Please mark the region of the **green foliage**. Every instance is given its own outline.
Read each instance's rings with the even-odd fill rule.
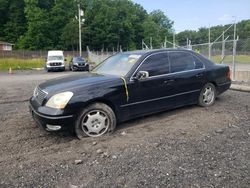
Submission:
[[[77,3],[81,3],[85,13],[84,17],[85,21],[82,27],[82,41],[83,47],[89,46],[93,50],[110,49],[119,49],[121,45],[124,50],[132,50],[141,48],[141,43],[142,39],[148,40],[149,37],[153,37],[154,46],[159,46],[166,35],[171,33],[173,24],[164,13],[158,10],[148,14],[143,7],[128,0],[59,0],[14,0],[8,1],[4,0],[0,0],[0,30],[1,34],[0,39],[9,42],[14,42],[16,48],[33,50],[44,49],[53,49],[74,50],[78,48],[78,23],[75,17],[78,15]]]
[[[82,27],[82,43],[83,49],[87,46],[95,50],[106,50],[119,49],[121,45],[124,50],[129,50],[140,49],[142,39],[149,45],[150,37],[152,37],[153,47],[157,48],[161,47],[165,37],[169,40],[172,40],[173,23],[161,10],[155,10],[149,13],[141,6],[130,0],[12,0],[8,1],[4,0],[0,0],[0,40],[13,43],[15,44],[14,48],[35,50],[45,49],[44,50],[54,49],[71,50],[78,50],[78,22],[75,17],[77,16],[78,12],[77,4],[80,3],[83,8],[85,13],[84,17],[85,21]],[[192,44],[204,43],[208,42],[208,28],[201,28],[197,31],[184,31],[177,34],[176,37],[177,43],[181,46],[186,45],[186,38],[192,41]],[[237,35],[242,39],[250,40],[250,20],[245,20],[237,23]],[[217,26],[211,27],[211,41],[214,41],[229,25]],[[250,50],[249,43],[238,45],[237,50],[245,51]],[[225,34],[233,37],[233,27]]]
[[[10,67],[13,70],[25,70],[33,68],[40,68],[44,67],[45,61],[44,63],[44,59],[24,59],[6,58],[0,58],[0,70],[9,70]]]
[[[177,34],[176,37],[177,40],[179,45],[182,46],[186,45],[186,40],[187,38],[192,41],[192,44],[196,44],[207,43],[208,41],[208,28],[200,28],[198,31],[186,30]],[[250,20],[244,20],[238,23],[237,24],[237,34],[240,38],[241,39],[247,39],[247,41],[250,37]],[[211,42],[212,42],[218,38],[222,33],[224,31],[232,24],[228,24],[228,25],[221,26],[223,25],[215,26],[210,28],[211,34]],[[234,39],[233,38],[234,27],[233,26],[225,33],[225,37],[230,36],[228,39],[230,40]],[[239,48],[237,48],[237,50],[242,50]]]
[[[153,46],[154,48],[158,48],[162,47],[162,44],[165,39],[165,37],[170,37],[168,36],[172,35],[173,30],[172,28],[173,22],[169,20],[165,14],[161,11],[160,10],[156,10],[152,12],[151,12],[147,18],[144,21],[142,25],[144,31],[143,35],[146,43],[147,42],[149,45],[150,37],[152,37],[153,42],[152,40]]]
[[[22,0],[14,0],[8,1],[4,0],[0,0],[0,40],[5,40],[12,43],[15,43],[18,39],[26,30],[26,20],[24,12],[24,1]]]
[[[73,20],[71,21],[65,25],[66,26],[62,29],[62,33],[60,39],[61,43],[64,47],[66,49],[74,50],[78,49],[78,32],[79,34],[78,27],[78,22],[75,20]]]

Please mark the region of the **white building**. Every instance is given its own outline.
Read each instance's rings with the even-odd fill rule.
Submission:
[[[4,42],[0,41],[0,51],[12,51],[12,46],[15,45],[7,42]]]

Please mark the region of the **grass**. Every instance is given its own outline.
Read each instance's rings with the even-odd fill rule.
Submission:
[[[27,70],[33,68],[40,68],[44,67],[45,64],[44,59],[24,59],[6,58],[0,58],[0,70],[9,70],[10,66],[12,70]]]
[[[238,63],[249,63],[250,65],[250,55],[236,55],[235,62]],[[226,57],[225,55],[224,62],[225,63],[232,63],[233,57],[232,55],[227,55]],[[219,55],[215,56],[212,56],[211,59],[213,62],[218,63],[221,61],[221,56]]]
[[[0,58],[0,70],[6,71],[4,70],[9,70],[10,67],[13,70],[28,70],[34,68],[43,68],[45,65],[45,60],[42,58],[30,59],[26,59],[8,58]],[[67,61],[66,60],[65,65],[69,65],[68,64],[71,58],[70,57],[66,57]]]

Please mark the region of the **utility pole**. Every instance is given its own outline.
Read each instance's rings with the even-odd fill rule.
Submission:
[[[222,65],[224,63],[223,60],[225,56],[225,35],[224,37],[225,32],[223,30],[222,39],[222,50],[221,61]]]
[[[173,47],[174,49],[176,45],[175,44],[175,32],[173,32]]]
[[[82,41],[81,37],[82,39],[81,34],[81,28],[82,22],[85,21],[80,18],[84,15],[83,10],[81,10],[80,5],[80,3],[78,3],[78,14],[79,28],[79,56],[82,56]]]
[[[210,37],[211,34],[210,27],[209,25],[209,29],[208,40],[209,46],[208,47],[209,59],[211,59],[211,35]]]
[[[235,70],[236,72],[235,67],[235,63],[236,49],[236,41],[237,43],[236,36],[236,19],[234,22],[234,34],[233,49],[233,80],[235,80]]]
[[[153,49],[152,44],[152,37],[150,37],[150,49]]]

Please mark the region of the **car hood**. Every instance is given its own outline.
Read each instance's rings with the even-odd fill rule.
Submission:
[[[54,92],[58,92],[69,91],[75,88],[83,87],[91,85],[92,86],[95,84],[101,84],[105,82],[108,82],[113,81],[119,79],[119,77],[111,75],[103,75],[95,73],[85,73],[81,74],[77,74],[77,75],[61,77],[50,80],[43,83],[38,86],[43,90],[48,93]]]

